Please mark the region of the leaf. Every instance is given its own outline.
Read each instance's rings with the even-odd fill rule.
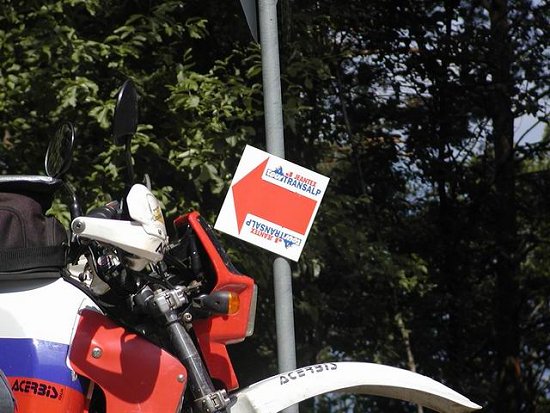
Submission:
[[[186,108],[190,109],[197,108],[199,105],[200,101],[200,97],[195,95],[193,95],[188,98],[185,105],[186,107]]]

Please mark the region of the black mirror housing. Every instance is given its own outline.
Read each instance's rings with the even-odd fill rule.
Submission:
[[[137,131],[138,119],[138,95],[134,83],[129,79],[124,82],[118,94],[114,115],[113,124],[113,131],[114,143],[118,145],[128,144],[131,138]]]

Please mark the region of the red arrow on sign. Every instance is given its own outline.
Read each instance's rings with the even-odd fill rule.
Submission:
[[[239,234],[248,213],[282,226],[300,234],[304,235],[316,206],[316,201],[272,183],[263,180],[262,176],[269,157],[232,187]]]

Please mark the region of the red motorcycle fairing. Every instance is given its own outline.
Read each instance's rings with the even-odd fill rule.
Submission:
[[[98,312],[90,310],[82,310],[69,355],[71,366],[77,373],[95,382],[105,393],[107,412],[177,412],[186,387],[187,376],[185,367],[174,357],[159,347],[139,336],[129,332]]]
[[[193,322],[193,326],[202,355],[211,377],[221,381],[227,390],[233,390],[240,387],[226,348],[227,344],[239,342],[252,332],[248,330],[254,316],[251,312],[251,307],[254,307],[255,293],[255,284],[252,278],[239,273],[232,265],[221,245],[217,240],[213,232],[206,222],[201,218],[198,212],[192,212],[186,215],[178,217],[174,222],[178,231],[188,224],[193,229],[206,253],[213,270],[216,280],[213,291],[227,291],[237,293],[240,301],[239,309],[235,314],[223,315],[214,315],[206,319],[198,319]]]

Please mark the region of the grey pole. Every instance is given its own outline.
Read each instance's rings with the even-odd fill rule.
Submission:
[[[258,0],[259,9],[260,43],[261,47],[266,138],[266,146],[268,152],[281,158],[285,158],[280,75],[277,12],[277,0]],[[296,356],[291,271],[289,262],[285,258],[277,257],[273,264],[278,358],[278,367],[280,372],[296,369]],[[298,413],[298,404],[284,410],[288,413]]]
[[[267,150],[271,153],[282,158],[285,158],[284,143],[283,124],[281,90],[280,77],[279,54],[276,0],[258,0],[259,8],[260,36],[260,40],[262,59],[262,67],[265,121]]]

